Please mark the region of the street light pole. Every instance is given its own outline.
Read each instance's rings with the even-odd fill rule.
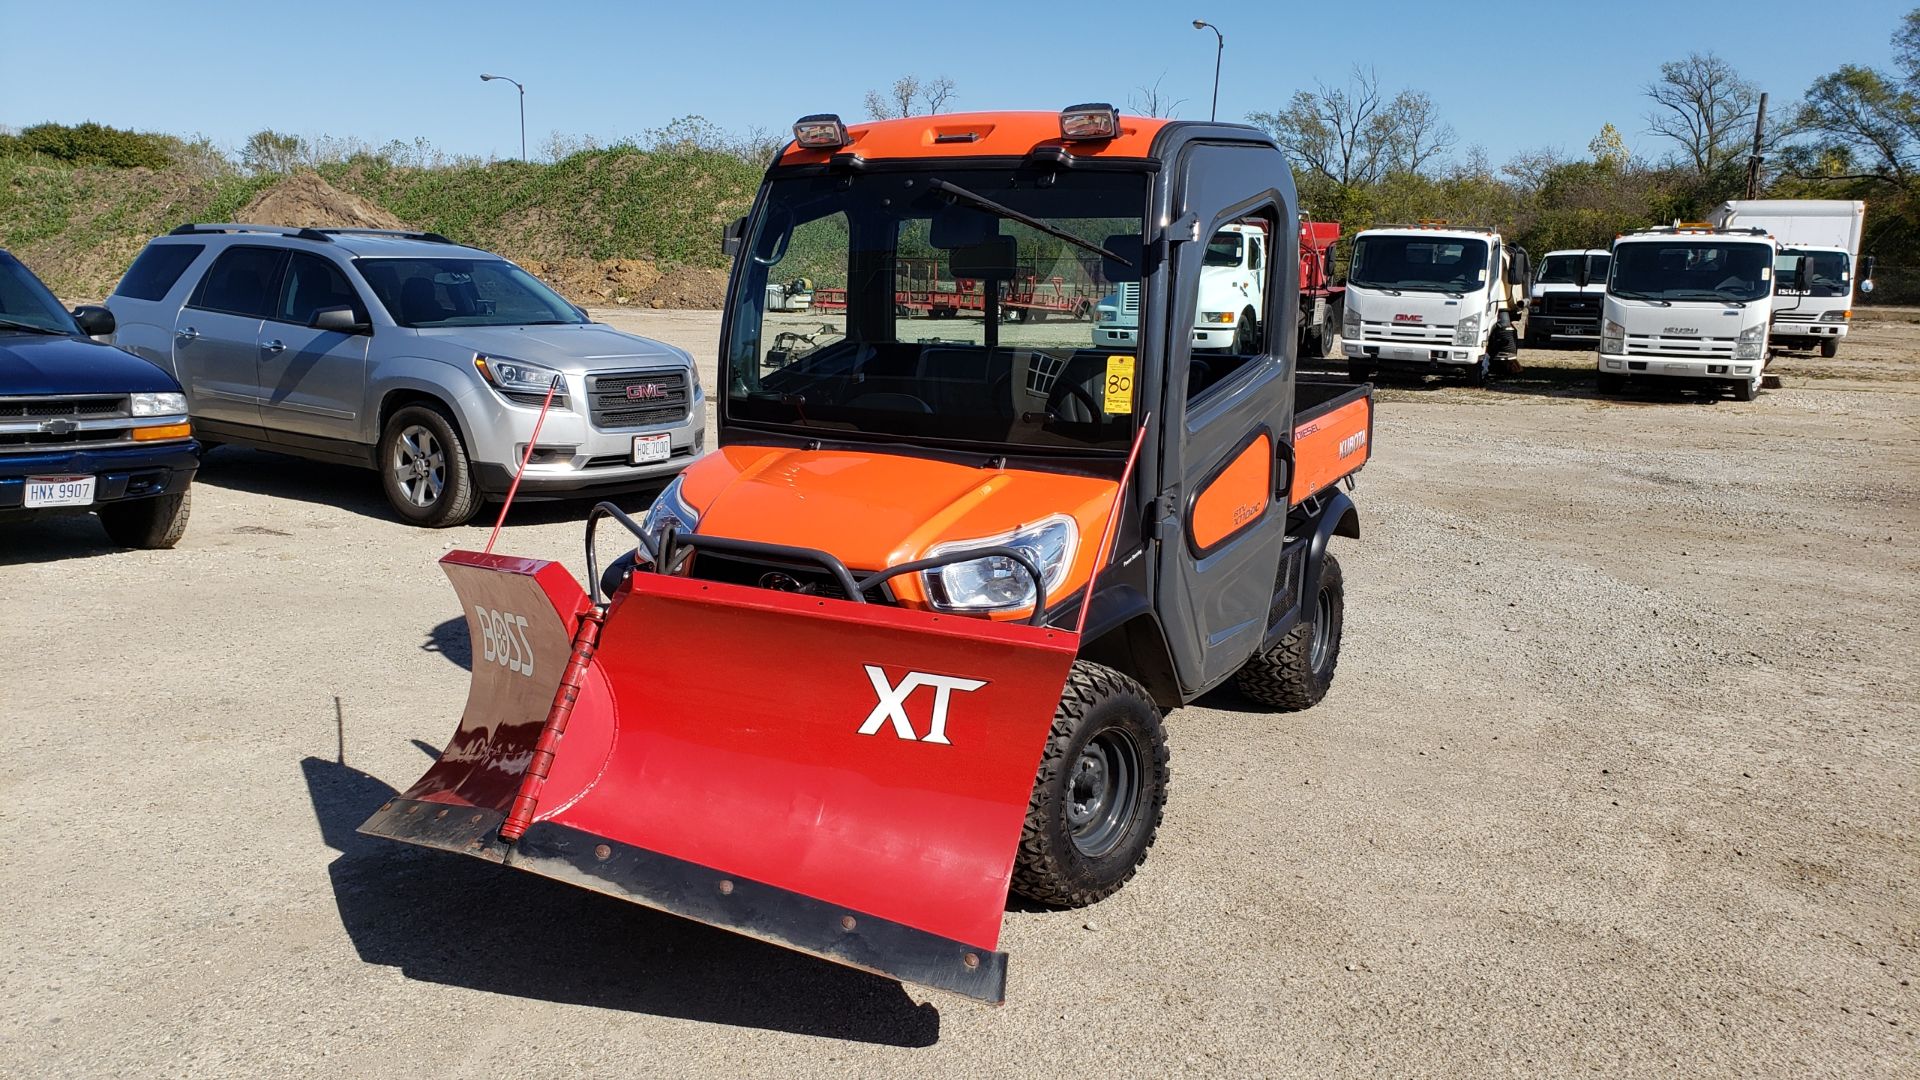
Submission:
[[[1196,20],[1192,21],[1195,29],[1211,29],[1216,35],[1217,40],[1216,55],[1216,67],[1214,79],[1212,106],[1210,113],[1210,120],[1217,120],[1217,108],[1221,61],[1224,48],[1224,37],[1220,30],[1212,24],[1203,20]]]
[[[484,82],[497,80],[508,81],[517,87],[519,99],[521,161],[527,162],[524,107],[525,87],[519,82],[509,77],[482,73],[479,78]]]

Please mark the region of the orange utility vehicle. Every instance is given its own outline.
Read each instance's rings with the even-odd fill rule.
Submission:
[[[462,551],[443,559],[476,640],[473,691],[451,745],[417,785],[376,812],[362,831],[502,862],[904,980],[999,1002],[1007,973],[997,937],[1009,889],[1049,905],[1085,906],[1120,889],[1148,855],[1168,793],[1167,712],[1232,679],[1254,700],[1282,710],[1312,706],[1328,691],[1341,645],[1343,581],[1329,541],[1360,534],[1356,508],[1341,486],[1369,458],[1371,389],[1295,378],[1298,209],[1287,162],[1266,135],[1245,126],[1123,117],[1102,104],[1049,113],[946,115],[845,127],[835,116],[806,117],[727,243],[736,256],[719,348],[719,450],[690,465],[638,522],[604,502],[588,517],[588,593],[555,563]],[[1021,270],[1091,257],[1109,283],[1139,285],[1140,335],[1132,350],[1090,349],[1074,324],[1006,323],[995,308]],[[1210,237],[1237,223],[1274,237],[1262,325],[1239,352],[1195,349],[1196,289]],[[898,310],[895,266],[926,257],[983,286],[983,313],[929,324]],[[803,277],[846,297],[835,316],[780,310],[767,286]],[[598,572],[593,527],[610,516],[633,533],[634,550]]]

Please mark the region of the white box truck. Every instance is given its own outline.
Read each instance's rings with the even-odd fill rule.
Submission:
[[[1824,357],[1833,357],[1848,330],[1856,281],[1862,291],[1871,291],[1869,259],[1866,271],[1856,274],[1863,231],[1865,202],[1854,200],[1735,200],[1725,203],[1710,216],[1712,224],[1725,228],[1762,228],[1773,236],[1777,247],[1771,337],[1774,348],[1811,349],[1818,347]]]
[[[1355,236],[1342,321],[1343,350],[1353,381],[1364,381],[1378,370],[1460,374],[1474,385],[1485,384],[1495,349],[1517,351],[1517,332],[1524,320],[1530,267],[1527,253],[1491,229],[1424,223],[1413,226],[1389,226],[1364,231]]]
[[[1751,401],[1759,391],[1767,355],[1776,243],[1765,229],[1723,229],[1704,223],[1684,223],[1631,232],[1616,239],[1604,295],[1600,346],[1596,358],[1598,388],[1603,394],[1622,391],[1631,379],[1678,378],[1729,386],[1738,400]]]

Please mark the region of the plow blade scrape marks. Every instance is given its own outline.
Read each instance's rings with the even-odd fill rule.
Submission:
[[[1005,957],[996,950],[1012,865],[1042,747],[1078,643],[1072,632],[641,573],[611,606],[525,833],[515,844],[501,841],[498,829],[522,787],[587,601],[557,566],[456,552],[444,559],[475,636],[474,686],[460,727],[439,764],[361,827],[370,834],[476,855],[907,981],[997,1002],[1004,996]],[[505,623],[533,659],[531,675],[486,658],[485,634]]]

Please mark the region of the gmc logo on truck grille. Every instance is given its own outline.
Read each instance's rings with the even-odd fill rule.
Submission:
[[[1412,323],[1414,324],[1423,323],[1425,316],[1418,314],[1396,314],[1394,317],[1394,323]]]
[[[646,383],[626,386],[625,395],[628,400],[661,400],[669,397],[669,391],[664,385],[657,383]]]

